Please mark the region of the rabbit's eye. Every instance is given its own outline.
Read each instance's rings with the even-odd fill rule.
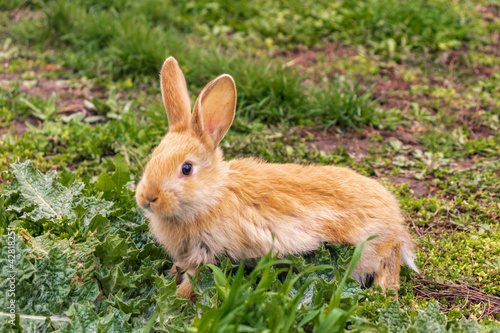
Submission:
[[[192,164],[188,163],[184,163],[182,166],[182,173],[184,176],[188,176],[192,174],[193,169]]]

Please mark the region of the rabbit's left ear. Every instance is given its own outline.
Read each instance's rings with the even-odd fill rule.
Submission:
[[[173,132],[186,130],[188,128],[191,111],[191,104],[184,75],[176,60],[172,57],[168,57],[164,63],[161,70],[161,85],[162,97],[168,118],[169,126],[169,131]]]
[[[194,131],[201,137],[207,133],[216,147],[223,138],[232,124],[235,114],[236,102],[237,96],[236,87],[233,79],[230,75],[224,74],[218,77],[205,86],[198,97],[195,104],[191,119],[191,125]]]

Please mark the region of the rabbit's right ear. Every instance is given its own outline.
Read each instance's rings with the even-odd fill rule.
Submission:
[[[164,63],[161,70],[161,89],[163,101],[168,118],[169,126],[169,131],[175,132],[184,130],[188,127],[191,113],[191,105],[186,83],[183,73],[177,62],[173,57],[168,57]]]
[[[237,95],[235,83],[233,79],[230,75],[224,74],[218,77],[206,85],[196,100],[191,120],[191,125],[194,131],[202,138],[208,135],[210,138],[215,148],[224,137],[232,123],[234,118],[237,99]]]

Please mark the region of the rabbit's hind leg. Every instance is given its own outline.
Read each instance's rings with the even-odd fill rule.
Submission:
[[[380,238],[375,240],[367,243],[364,248],[361,257],[354,270],[351,276],[358,281],[363,288],[370,288],[374,285],[378,285],[384,290],[388,288],[398,291],[399,287],[399,278],[401,259],[401,242],[393,239],[380,242]]]
[[[389,253],[382,258],[379,270],[375,273],[374,284],[380,286],[384,289],[389,288],[397,292],[399,289],[400,284],[399,284],[401,261],[401,242],[396,242],[398,243],[393,243],[392,247]]]

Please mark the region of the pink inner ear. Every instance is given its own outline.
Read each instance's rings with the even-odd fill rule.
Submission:
[[[234,83],[230,77],[223,76],[218,78],[212,83],[206,87],[200,100],[199,109],[201,111],[203,122],[203,131],[211,136],[218,143],[227,131],[232,122],[234,116],[235,92]]]
[[[216,129],[220,123],[221,122],[220,115],[217,118],[217,113],[212,113],[210,116],[206,129],[209,133],[213,134]]]

